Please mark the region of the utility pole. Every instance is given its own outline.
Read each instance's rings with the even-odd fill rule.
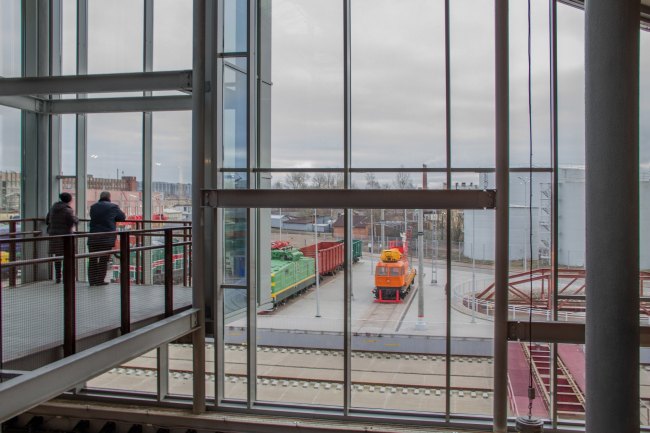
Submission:
[[[426,326],[424,320],[424,293],[423,289],[424,281],[424,268],[423,255],[424,251],[423,232],[423,209],[417,209],[418,215],[417,221],[418,227],[417,239],[418,257],[418,320],[415,329],[418,330],[425,330]]]
[[[370,257],[371,265],[370,270],[370,274],[373,275],[374,273],[374,228],[373,215],[373,211],[371,208],[371,226],[370,224],[371,230],[371,238]]]
[[[381,211],[381,238],[380,253],[382,249],[386,249],[385,227],[385,211],[383,208]]]
[[[475,241],[475,212],[473,209],[472,214],[472,245],[471,249],[472,257],[472,318],[471,323],[476,323],[475,319],[476,307],[476,291],[475,260],[475,247],[474,249]]]
[[[280,231],[279,233],[280,237],[280,241],[282,241],[282,213],[281,208],[279,208],[280,224]]]
[[[319,290],[319,282],[320,278],[319,271],[318,243],[317,219],[317,211],[315,208],[314,213],[315,220],[314,218],[315,240],[315,262],[316,284],[316,294],[317,308],[316,317],[321,317],[320,313]]]

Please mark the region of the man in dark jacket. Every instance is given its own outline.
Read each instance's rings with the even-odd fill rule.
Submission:
[[[109,192],[103,191],[100,195],[99,201],[90,207],[90,233],[116,232],[116,223],[125,221],[125,214],[119,209],[118,205],[111,203]],[[102,256],[89,258],[88,277],[91,286],[99,286],[109,284],[104,281],[106,275],[108,262],[111,255],[104,255]],[[105,251],[113,249],[116,239],[116,235],[96,236],[88,238],[88,248],[90,252],[94,252]]]
[[[72,209],[68,204],[72,199],[71,194],[65,192],[60,194],[60,201],[54,204],[46,216],[47,231],[48,235],[53,236],[72,234],[72,227],[78,223],[78,217],[75,216]],[[49,243],[48,252],[50,255],[59,256],[63,256],[63,241],[60,239],[52,239]],[[62,261],[54,261],[56,283],[61,283],[61,275]]]

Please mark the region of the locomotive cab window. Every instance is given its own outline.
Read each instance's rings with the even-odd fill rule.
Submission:
[[[380,276],[386,276],[388,275],[388,271],[387,267],[383,266],[381,266],[377,268],[377,275]]]
[[[400,276],[400,268],[398,267],[391,267],[390,270],[390,276]]]

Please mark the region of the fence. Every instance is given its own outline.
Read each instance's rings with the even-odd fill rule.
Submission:
[[[179,312],[191,305],[191,226],[181,226],[134,230],[105,233],[79,233],[61,236],[41,236],[37,233],[30,237],[26,232],[7,232],[0,239],[3,255],[0,284],[0,368],[31,370],[118,336],[144,325]]]

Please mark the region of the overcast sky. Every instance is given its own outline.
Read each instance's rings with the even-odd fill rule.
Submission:
[[[352,0],[352,162],[355,167],[422,167],[445,167],[444,1],[440,0]],[[343,42],[341,2],[319,0],[273,0],[272,12],[272,167],[343,167]],[[452,162],[455,167],[494,166],[494,36],[492,0],[455,0],[451,2],[451,116]],[[584,164],[584,80],[583,11],[558,4],[558,62],[560,163]],[[139,0],[89,1],[89,73],[133,72],[142,70],[143,1]],[[98,177],[115,177],[116,173],[141,177],[142,113],[89,115],[88,137],[88,172]],[[526,1],[510,3],[511,165],[528,165],[527,70],[526,47]],[[548,1],[532,0],[532,86],[534,165],[550,165],[549,130]],[[155,70],[191,69],[191,0],[154,0],[154,66]],[[154,113],[154,181],[187,182],[191,179],[191,113]],[[650,83],[650,65],[650,34],[641,32],[641,142],[642,170],[650,170],[650,121]],[[17,111],[0,107],[0,170],[19,170],[18,144],[20,139]],[[10,47],[20,40],[16,7],[20,0],[2,0],[2,76],[16,75],[16,53]],[[65,75],[75,72],[75,0],[64,0],[63,67]],[[74,174],[74,116],[64,116],[64,174]],[[454,176],[460,180],[479,179],[472,174]],[[355,178],[363,186],[363,175]]]

